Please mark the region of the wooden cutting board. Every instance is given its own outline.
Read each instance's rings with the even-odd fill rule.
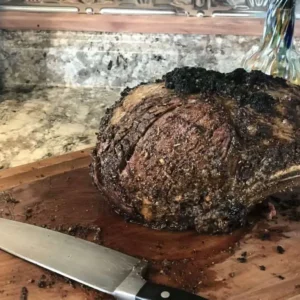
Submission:
[[[230,235],[213,236],[199,235],[192,231],[180,232],[157,231],[135,224],[128,223],[111,211],[91,182],[88,171],[90,149],[19,167],[0,171],[0,216],[47,227],[81,237],[134,256],[144,258],[150,261],[148,279],[155,282],[185,289],[207,297],[208,299],[233,300],[241,299],[254,300],[300,299],[300,222],[288,220],[290,216],[281,216],[289,211],[279,205],[281,212],[276,220],[267,222],[263,217],[250,228],[237,231]],[[0,299],[5,300],[25,299],[34,300],[60,299],[81,300],[111,299],[112,298],[68,281],[47,271],[0,251]],[[280,244],[285,250],[283,254],[278,253],[277,248]],[[24,293],[28,292],[27,298],[22,296],[22,287]],[[293,210],[298,209],[294,202]]]

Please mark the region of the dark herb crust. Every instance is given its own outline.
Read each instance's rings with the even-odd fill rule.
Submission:
[[[201,68],[183,67],[185,68],[177,68],[171,72],[167,73],[164,77],[166,87],[173,90],[178,94],[191,94],[195,93],[212,94],[217,94],[226,97],[233,97],[238,102],[239,108],[248,105],[257,112],[262,113],[270,113],[274,112],[275,101],[272,96],[262,91],[278,85],[283,87],[287,85],[284,79],[270,77],[259,71],[255,71],[248,73],[243,69],[237,69],[230,73],[226,74]]]
[[[179,230],[194,228],[200,232],[227,232],[246,223],[247,214],[258,203],[271,194],[299,184],[300,156],[300,100],[300,87],[288,84],[285,80],[271,77],[260,72],[248,73],[241,69],[225,74],[200,68],[190,68],[186,67],[173,70],[155,83],[143,84],[133,89],[125,89],[119,101],[107,111],[105,116],[101,121],[97,144],[92,154],[91,175],[95,184],[116,211],[130,220],[159,229],[165,228]]]

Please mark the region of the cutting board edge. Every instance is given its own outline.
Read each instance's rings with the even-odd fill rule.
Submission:
[[[64,173],[69,171],[86,167],[90,164],[91,159],[90,156],[92,149],[91,147],[85,149],[45,159],[31,163],[10,168],[6,169],[0,171],[0,192],[17,186],[22,184],[29,183],[43,179],[43,178]]]

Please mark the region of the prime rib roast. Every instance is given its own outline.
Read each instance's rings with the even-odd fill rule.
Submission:
[[[156,229],[184,230],[193,227],[199,232],[217,233],[230,231],[245,224],[249,212],[270,195],[300,186],[300,87],[289,83],[283,79],[266,75],[258,71],[247,72],[241,68],[229,73],[222,73],[201,68],[184,67],[175,69],[154,83],[144,83],[132,89],[127,88],[123,92],[119,101],[112,107],[108,109],[101,121],[97,144],[92,154],[91,175],[95,184],[116,212],[128,219]]]

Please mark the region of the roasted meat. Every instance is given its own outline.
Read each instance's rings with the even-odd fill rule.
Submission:
[[[92,154],[91,175],[95,184],[116,212],[130,220],[158,229],[183,230],[194,227],[197,231],[210,233],[227,232],[245,224],[249,212],[269,195],[300,185],[300,87],[289,83],[282,79],[269,76],[257,71],[249,73],[242,69],[237,69],[230,73],[221,73],[200,68],[176,68],[155,83],[142,84],[132,89],[125,89],[117,103],[109,109],[101,121],[97,144]]]

